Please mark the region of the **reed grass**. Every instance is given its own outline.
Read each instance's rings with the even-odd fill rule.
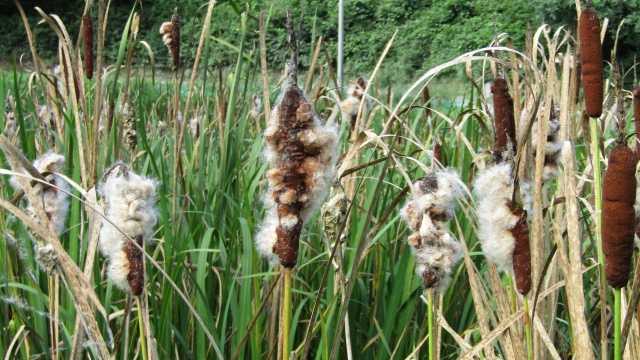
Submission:
[[[264,214],[261,198],[266,191],[263,132],[278,94],[279,64],[267,63],[269,33],[281,25],[270,23],[267,8],[255,22],[250,12],[238,16],[238,29],[230,29],[229,50],[237,54],[236,62],[225,68],[211,69],[210,23],[215,1],[203,6],[201,35],[197,50],[197,64],[183,64],[169,75],[154,72],[155,58],[170,59],[170,54],[150,54],[143,39],[159,34],[134,34],[137,3],[124,29],[110,29],[107,0],[97,0],[86,5],[95,16],[95,78],[82,77],[83,55],[59,17],[41,12],[45,27],[59,35],[61,57],[68,72],[56,78],[49,63],[39,58],[36,35],[22,14],[34,68],[0,70],[0,99],[13,95],[18,135],[3,142],[0,196],[0,268],[0,325],[6,336],[0,337],[0,351],[8,358],[48,357],[57,348],[59,358],[82,358],[88,350],[94,358],[276,358],[338,359],[571,358],[640,358],[637,315],[638,277],[627,290],[612,292],[606,287],[602,246],[603,162],[617,131],[611,76],[605,68],[602,116],[583,122],[584,98],[580,90],[576,36],[570,28],[534,30],[523,51],[509,46],[506,37],[425,71],[408,84],[382,84],[379,79],[396,36],[391,34],[368,81],[352,132],[350,120],[341,118],[327,39],[314,34],[313,48],[300,49],[311,56],[301,59],[310,72],[299,76],[319,115],[340,128],[340,164],[333,189],[344,191],[348,209],[329,238],[325,223],[314,214],[302,233],[296,269],[280,279],[279,271],[258,256],[253,241]],[[471,196],[461,200],[448,228],[463,247],[464,260],[453,269],[450,284],[440,295],[424,293],[406,237],[410,231],[397,214],[411,183],[430,171],[436,141],[445,160],[469,186],[487,161],[494,141],[491,106],[481,87],[494,77],[493,70],[505,78],[513,99],[519,157],[516,161],[518,181],[533,183],[531,242],[533,282],[528,296],[517,295],[509,273],[500,274],[484,257],[479,244],[476,204]],[[159,220],[152,246],[143,246],[146,275],[145,295],[133,301],[105,278],[106,260],[95,255],[104,210],[94,188],[103,170],[122,158],[129,158],[136,172],[159,180],[157,201]],[[62,173],[73,189],[66,230],[57,238],[25,212],[26,203],[8,184],[18,157],[28,164],[45,149],[54,149],[68,159]],[[557,178],[544,179],[544,141],[532,143],[532,128],[545,135],[553,104],[559,105],[563,158]],[[38,268],[33,242],[52,243],[59,259],[57,282]],[[121,104],[126,99],[135,111],[136,151],[126,151],[119,128],[124,120]],[[47,105],[56,118],[50,141],[42,140],[36,105]],[[104,44],[114,42],[121,44],[115,65],[105,61]],[[197,138],[184,129],[192,114],[203,118]],[[262,97],[264,115],[251,117],[254,94]],[[448,69],[463,69],[467,78],[452,80],[441,77]],[[277,349],[277,320],[280,307],[287,316],[282,319],[282,346]],[[41,186],[38,173],[29,173],[26,188]],[[430,100],[426,105],[421,96],[428,86]],[[621,118],[625,130],[633,119]],[[459,99],[449,97],[453,87]],[[279,293],[275,282],[285,283]],[[259,33],[255,44],[251,32]]]

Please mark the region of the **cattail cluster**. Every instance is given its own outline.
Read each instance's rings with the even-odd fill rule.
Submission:
[[[169,50],[171,54],[174,68],[178,69],[180,65],[180,17],[177,15],[173,15],[170,21],[162,23],[159,31],[163,38],[163,41],[165,45]]]
[[[91,16],[87,14],[82,17],[82,27],[83,49],[83,55],[84,67],[85,75],[90,79],[92,78],[94,70],[93,37],[93,24]]]
[[[513,166],[511,162],[499,162],[486,168],[479,173],[474,183],[473,191],[477,201],[478,235],[485,257],[503,271],[514,271],[517,288],[520,293],[525,294],[530,290],[531,283],[530,276],[530,261],[529,234],[527,222],[527,212],[511,200],[514,189],[513,180]]]
[[[494,154],[497,159],[502,159],[510,157],[515,153],[516,147],[516,138],[514,112],[514,108],[513,101],[508,91],[507,80],[500,78],[496,78],[492,86],[491,91],[493,95],[494,115],[495,137]]]
[[[603,103],[603,69],[602,46],[600,38],[601,30],[597,12],[591,8],[585,8],[581,13],[579,23],[580,58],[581,64],[581,73],[585,99],[586,111],[589,116],[595,118],[599,117],[602,113]]]
[[[151,242],[154,228],[157,222],[157,213],[155,207],[156,181],[139,175],[130,170],[128,166],[122,163],[117,163],[106,172],[98,190],[105,202],[105,216],[100,233],[99,245],[102,253],[108,260],[107,276],[117,287],[135,296],[141,295],[144,287],[144,256],[141,250],[142,246]]]
[[[267,215],[257,236],[257,247],[260,253],[274,262],[277,258],[281,265],[290,268],[296,264],[300,234],[304,223],[321,202],[333,177],[335,165],[337,138],[337,131],[334,127],[323,124],[302,92],[293,79],[288,79],[284,86],[279,100],[273,110],[265,131],[266,145],[265,156],[270,168],[267,173],[269,187],[266,199]]]
[[[447,287],[454,267],[461,258],[463,254],[461,245],[447,230],[446,222],[452,218],[457,200],[464,195],[464,188],[461,181],[456,173],[450,170],[435,171],[412,185],[411,198],[401,210],[401,215],[413,233],[408,237],[408,241],[414,251],[416,262],[416,273],[421,277],[425,288],[432,288],[442,291]]]
[[[62,155],[52,152],[48,152],[34,161],[32,165],[39,172],[50,185],[44,184],[39,184],[33,187],[33,191],[37,193],[38,197],[42,199],[42,203],[35,205],[43,207],[45,213],[51,230],[59,235],[64,232],[69,206],[68,194],[70,190],[67,182],[60,176],[56,174],[61,172],[64,165],[65,159]],[[14,176],[11,180],[11,184],[15,189],[26,190],[21,188],[20,183]],[[26,211],[35,218],[37,213],[34,209],[34,204],[30,204]]]
[[[363,100],[364,94],[368,86],[368,82],[364,78],[360,77],[356,81],[352,82],[348,88],[348,94],[347,98],[342,101],[340,105],[341,110],[346,117],[350,119],[351,128],[353,129],[356,121],[360,106]]]
[[[605,272],[608,283],[615,288],[620,288],[625,286],[628,280],[633,252],[635,228],[635,211],[636,183],[635,172],[637,159],[635,153],[624,144],[618,144],[611,152],[609,156],[608,165],[604,178],[603,193],[602,227],[603,247],[605,258]]]
[[[544,148],[544,158],[543,179],[548,180],[556,176],[558,172],[558,161],[561,154],[562,146],[560,139],[560,126],[559,113],[556,108],[552,109],[550,120],[548,124],[548,130]],[[532,144],[537,144],[539,135],[538,134],[538,126],[532,126]]]

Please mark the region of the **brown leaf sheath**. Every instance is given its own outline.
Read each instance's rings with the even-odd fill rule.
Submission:
[[[636,156],[640,156],[640,87],[636,87],[633,92],[634,117],[634,121],[636,138]]]
[[[636,158],[634,152],[625,145],[620,143],[609,154],[609,163],[604,177],[603,200],[603,225],[602,230],[606,277],[610,285],[615,288],[620,288],[625,286],[628,280],[633,252],[635,225],[635,213],[634,206],[636,195],[636,185],[635,172]]]
[[[529,232],[527,220],[527,213],[520,207],[514,204],[510,204],[509,207],[512,213],[519,218],[517,224],[510,230],[515,240],[515,245],[513,255],[513,266],[516,282],[517,289],[522,295],[526,295],[531,290],[531,259],[529,239]]]
[[[82,20],[83,42],[83,55],[85,75],[90,79],[92,78],[94,70],[93,45],[93,28],[92,19],[90,15],[84,15]]]
[[[498,77],[494,82],[491,89],[493,96],[495,119],[495,145],[494,149],[498,157],[501,158],[503,153],[509,149],[508,144],[512,144],[513,149],[515,150],[516,146],[515,123],[514,118],[513,101],[508,92],[508,88],[506,80]]]
[[[177,15],[173,15],[171,19],[172,26],[171,31],[171,38],[170,49],[173,61],[174,66],[177,70],[180,66],[181,59],[180,58],[180,17]]]
[[[127,280],[131,289],[132,295],[138,296],[142,293],[144,286],[144,273],[143,254],[140,248],[134,245],[134,244],[131,240],[127,240],[124,250],[129,264],[129,271],[127,275]],[[141,235],[135,238],[136,242],[141,248],[143,240]]]
[[[597,12],[590,8],[582,10],[579,23],[580,53],[582,81],[585,97],[586,111],[590,117],[597,118],[602,114],[603,100],[603,74],[602,47],[600,39],[600,34],[601,30]]]
[[[273,198],[277,206],[279,224],[276,229],[277,239],[273,249],[275,254],[279,257],[281,265],[288,268],[292,268],[296,265],[300,234],[303,224],[301,213],[309,200],[309,190],[314,181],[313,176],[319,165],[315,157],[320,153],[321,149],[304,144],[300,138],[304,131],[313,128],[313,113],[311,104],[304,98],[302,91],[295,84],[286,89],[278,109],[278,127],[275,133],[267,136],[267,141],[280,156],[281,160],[277,168],[271,170],[269,176],[274,188]]]

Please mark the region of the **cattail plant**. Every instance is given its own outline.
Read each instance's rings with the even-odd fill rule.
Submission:
[[[628,280],[633,252],[635,225],[635,212],[634,208],[636,193],[636,180],[635,175],[636,157],[633,151],[624,144],[619,144],[610,152],[608,166],[604,176],[603,195],[603,227],[602,231],[603,241],[603,249],[605,257],[605,272],[608,283],[615,288],[621,288],[625,286]]]
[[[491,91],[493,95],[495,130],[495,137],[494,156],[498,159],[513,157],[516,149],[516,137],[513,105],[513,101],[508,92],[508,88],[506,80],[501,78],[496,78],[492,86]]]
[[[87,14],[82,17],[82,28],[83,50],[84,71],[87,78],[91,79],[93,75],[94,69],[93,39],[93,24],[91,16]]]
[[[516,147],[515,134],[515,125],[513,113],[513,102],[508,92],[506,80],[497,78],[492,87],[495,116],[495,133],[494,156],[496,163],[488,166],[479,173],[474,183],[473,190],[477,200],[478,228],[478,236],[485,256],[501,270],[514,273],[518,291],[524,295],[529,292],[531,284],[531,264],[529,244],[529,234],[527,222],[527,212],[523,210],[521,206],[513,201],[515,173],[513,161]]]
[[[138,138],[137,136],[136,121],[134,112],[131,106],[128,101],[124,103],[122,110],[123,122],[123,140],[129,150],[134,151],[137,145]]]
[[[48,152],[37,159],[33,162],[33,166],[44,178],[51,185],[43,185],[34,187],[34,190],[38,196],[42,198],[42,203],[35,206],[43,206],[51,231],[59,235],[64,232],[69,206],[68,196],[70,188],[67,182],[60,176],[56,174],[61,172],[65,159],[62,155],[52,152]],[[12,177],[11,184],[14,188],[24,191],[16,177]],[[33,204],[29,204],[27,212],[36,219],[36,214],[33,207]]]
[[[347,90],[348,96],[341,102],[340,107],[344,115],[350,120],[351,128],[354,128],[358,113],[366,90],[368,85],[367,81],[361,77],[351,83]],[[365,107],[367,104],[365,101]]]
[[[144,269],[143,254],[140,247],[152,241],[153,229],[157,222],[157,216],[155,205],[156,181],[136,174],[125,163],[117,163],[107,170],[98,189],[100,194],[105,199],[105,216],[100,233],[99,243],[101,252],[108,260],[108,277],[119,289],[138,297],[142,293],[144,286]]]
[[[401,216],[413,232],[407,240],[413,249],[416,260],[416,273],[421,277],[424,287],[428,289],[432,288],[440,292],[444,291],[448,285],[453,268],[462,257],[462,247],[446,229],[446,222],[452,218],[457,200],[464,195],[464,189],[458,174],[451,170],[440,170],[430,174],[413,184],[411,198],[401,210]]]
[[[602,47],[600,37],[601,30],[597,12],[591,8],[586,8],[580,13],[579,27],[580,55],[582,82],[585,98],[586,112],[590,117],[595,118],[599,117],[602,113],[603,103],[603,78]]]
[[[170,52],[172,58],[174,69],[178,69],[180,65],[180,17],[175,13],[168,22],[163,22],[160,27],[159,31],[163,38],[163,42]]]
[[[554,178],[558,173],[558,161],[561,154],[562,146],[560,139],[560,130],[559,111],[555,107],[551,112],[551,116],[548,125],[548,130],[544,148],[544,157],[543,180],[548,180]],[[532,137],[531,142],[536,145],[538,141],[538,126],[533,126],[531,131]]]

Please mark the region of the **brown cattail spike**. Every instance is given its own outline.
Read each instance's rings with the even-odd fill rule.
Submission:
[[[527,220],[527,212],[520,207],[511,203],[509,207],[514,215],[518,217],[518,221],[511,231],[515,241],[515,244],[513,254],[513,268],[515,276],[517,290],[523,295],[525,295],[531,290],[531,259],[529,239],[529,232]]]
[[[83,49],[84,59],[84,65],[85,75],[90,79],[92,78],[94,70],[93,47],[93,25],[91,16],[87,14],[83,16],[82,23]]]
[[[604,178],[603,199],[603,226],[602,231],[606,278],[610,285],[615,288],[621,288],[625,286],[628,280],[633,252],[635,223],[635,215],[634,206],[636,195],[636,180],[635,176],[636,158],[635,153],[624,144],[619,144],[610,153],[608,165]]]
[[[507,80],[498,77],[494,82],[491,89],[493,95],[495,118],[495,155],[500,159],[504,158],[504,153],[509,150],[515,151],[516,146],[515,123],[514,118],[513,101],[508,92]]]
[[[636,155],[640,158],[640,87],[636,87],[633,92],[634,119],[635,130],[636,138]]]
[[[600,39],[601,30],[598,16],[595,10],[591,8],[582,10],[579,21],[580,53],[582,81],[585,97],[586,111],[590,117],[597,118],[602,114],[603,100],[603,78],[602,45]]]
[[[127,281],[131,289],[132,295],[137,296],[141,294],[144,287],[144,269],[143,254],[140,248],[143,246],[143,240],[142,236],[138,236],[134,239],[138,246],[136,246],[131,240],[127,240],[124,250],[129,263],[129,267],[127,277]]]
[[[179,68],[181,64],[180,51],[180,17],[176,14],[174,14],[171,19],[171,25],[172,23],[171,32],[171,38],[172,40],[170,44],[170,49],[175,69]]]

